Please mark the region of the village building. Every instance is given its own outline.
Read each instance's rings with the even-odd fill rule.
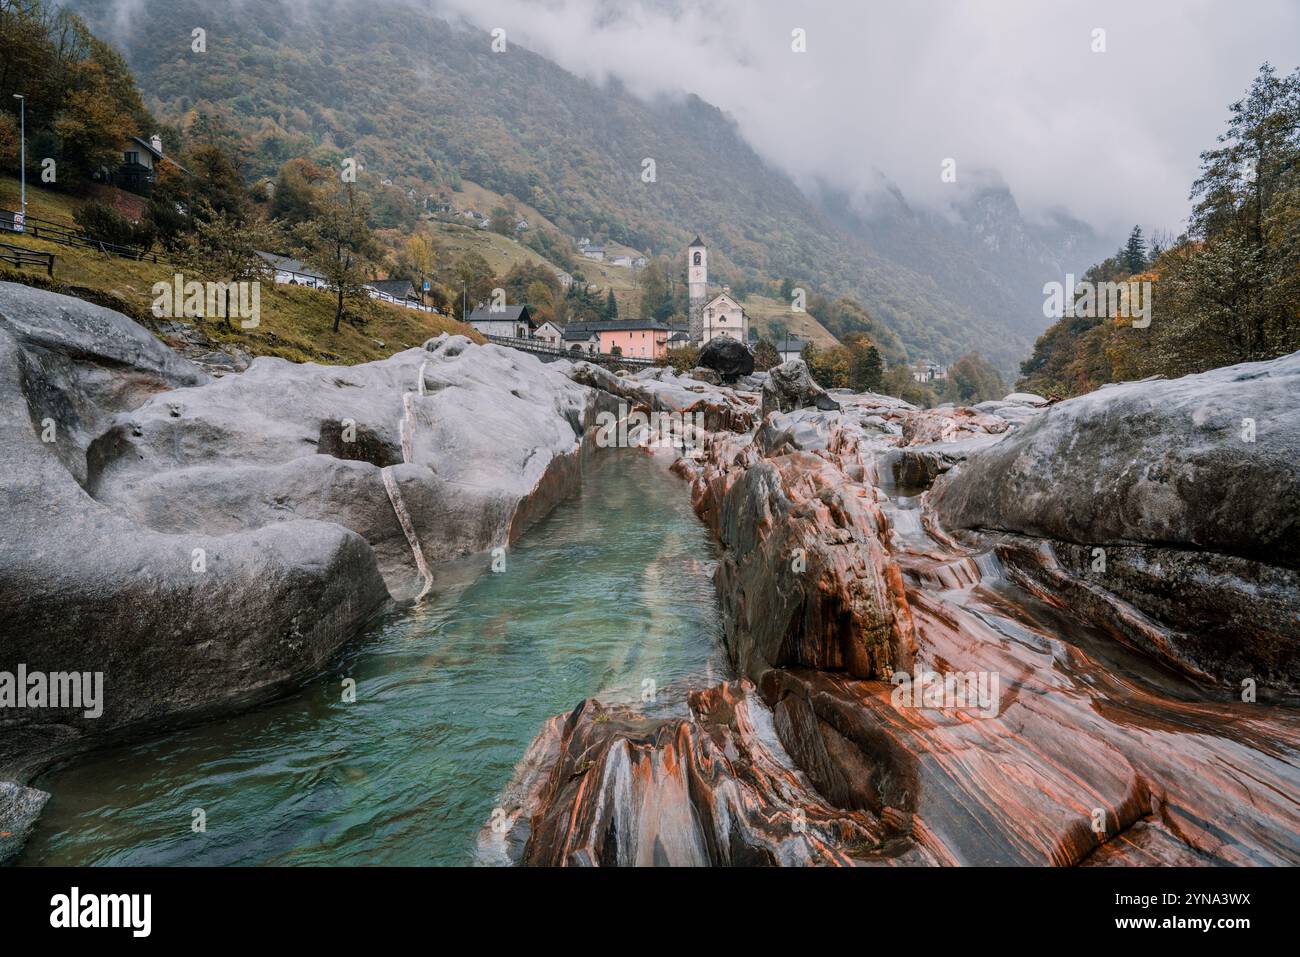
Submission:
[[[604,246],[596,245],[581,245],[580,250],[581,254],[586,258],[596,261],[603,261],[605,257],[605,250]]]
[[[468,317],[467,322],[477,331],[486,336],[523,339],[531,338],[538,324],[531,315],[526,305],[509,305],[495,308],[486,304],[478,304]]]
[[[698,235],[688,248],[688,305],[689,332],[692,341],[698,342],[702,341],[703,331],[703,311],[707,295],[707,248]]]
[[[562,335],[563,347],[568,351],[578,353],[595,354],[600,351],[600,340],[598,332],[588,327],[591,324],[579,323],[569,323],[563,330]]]
[[[916,363],[912,368],[912,376],[916,382],[927,382],[946,379],[948,375],[947,368],[932,360],[926,359]]]
[[[563,289],[567,291],[573,284],[574,280],[572,275],[566,271],[560,270],[555,273],[557,279]]]
[[[556,348],[564,348],[564,329],[551,320],[546,320],[537,327],[533,334],[534,338]]]
[[[718,336],[725,335],[743,344],[749,343],[750,335],[749,318],[739,303],[731,296],[728,288],[724,286],[724,291],[705,304],[703,308],[701,343],[707,343]]]
[[[408,280],[399,279],[374,280],[366,286],[371,297],[410,309],[433,312],[432,307],[425,305],[414,287]]]
[[[571,323],[564,329],[564,346],[570,351],[596,353],[641,359],[657,359],[666,354],[672,329],[664,323],[649,321],[610,321],[606,322]]]
[[[161,165],[167,163],[184,173],[189,173],[185,168],[164,156],[161,135],[154,134],[147,140],[138,136],[130,136],[122,146],[122,161],[116,169],[101,169],[94,175],[96,179],[140,195],[149,195]]]
[[[327,289],[330,285],[325,277],[296,259],[268,252],[258,251],[257,255],[265,261],[274,271],[275,283],[305,286],[320,289]]]
[[[675,330],[670,334],[667,345],[668,350],[673,350],[685,348],[690,345],[690,340],[689,333],[684,330]]]
[[[789,335],[774,341],[777,351],[783,362],[801,358],[806,347],[810,344],[810,340],[797,336]]]

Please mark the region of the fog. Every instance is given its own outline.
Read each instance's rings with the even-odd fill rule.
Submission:
[[[1114,232],[1132,223],[1177,231],[1185,220],[1200,151],[1211,148],[1225,124],[1229,104],[1242,96],[1262,60],[1287,73],[1295,67],[1300,44],[1300,5],[1288,0],[1228,3],[1193,0],[1070,3],[1017,1],[888,3],[757,0],[431,0],[434,10],[477,29],[503,28],[508,42],[521,44],[598,83],[617,76],[636,96],[696,94],[731,114],[756,151],[806,185],[819,179],[864,196],[892,181],[911,199],[939,207],[979,175],[1001,175],[1029,215],[1060,205],[1100,229]],[[940,179],[941,163],[956,160],[957,189]],[[792,30],[805,30],[806,53],[792,52]],[[1105,52],[1093,52],[1095,29],[1104,30]]]

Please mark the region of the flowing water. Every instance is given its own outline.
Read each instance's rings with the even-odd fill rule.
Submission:
[[[239,716],[74,758],[34,782],[53,795],[19,863],[57,865],[470,864],[478,829],[489,821],[497,796],[545,719],[593,696],[652,712],[679,707],[682,687],[724,677],[717,604],[710,576],[717,553],[708,533],[692,514],[686,487],[650,458],[629,451],[599,458],[576,493],[509,550],[503,572],[484,571],[464,587],[447,589],[417,609],[392,614],[315,681],[293,695]],[[343,701],[344,679],[356,679],[355,704]],[[199,808],[206,819],[205,833],[192,828]]]

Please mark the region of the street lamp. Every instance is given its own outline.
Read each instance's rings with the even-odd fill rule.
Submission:
[[[20,101],[20,167],[21,199],[23,222],[25,227],[26,211],[25,170],[25,96],[21,94],[12,95]]]

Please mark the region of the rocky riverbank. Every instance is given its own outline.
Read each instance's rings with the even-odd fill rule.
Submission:
[[[211,379],[120,314],[48,293],[0,283],[0,420],[9,453],[0,481],[0,671],[103,678],[103,694],[74,708],[46,698],[0,711],[0,855],[13,854],[46,798],[23,784],[49,760],[102,742],[245,708],[310,677],[384,608],[429,594],[441,569],[506,548],[580,481],[585,458],[598,452],[601,419],[667,414],[699,425],[687,448],[662,450],[723,550],[716,577],[732,680],[692,690],[681,713],[650,718],[588,700],[542,729],[479,841],[483,861],[537,864],[1076,864],[1300,862],[1299,640],[1300,355],[1179,380],[1125,384],[1055,405],[1024,395],[970,409],[921,410],[889,397],[823,392],[798,361],[724,386],[654,368],[629,375],[443,336],[382,361],[344,368],[256,358],[245,372]]]
[[[589,702],[545,729],[503,799],[511,828],[483,834],[484,858],[543,864],[643,863],[1002,864],[1292,864],[1300,862],[1300,714],[1294,706],[1300,594],[1295,555],[1300,355],[1169,382],[1133,383],[1053,406],[1029,395],[967,409],[919,410],[879,395],[822,395],[794,365],[769,378],[760,404],[768,413],[754,429],[712,433],[703,456],[677,461],[699,513],[725,547],[717,578],[729,654],[741,681],[692,695],[690,716],[651,722]],[[1241,448],[1243,419],[1253,419],[1254,447]]]

